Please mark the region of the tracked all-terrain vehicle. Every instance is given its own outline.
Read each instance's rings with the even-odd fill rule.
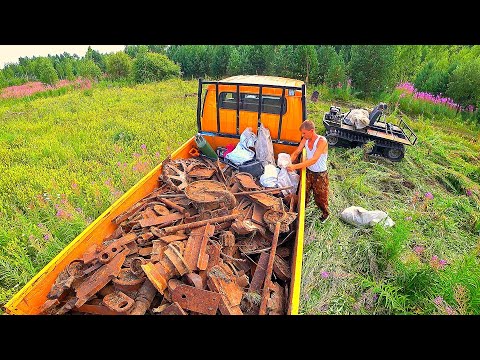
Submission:
[[[417,140],[417,136],[402,118],[397,125],[385,121],[385,111],[388,106],[384,103],[380,103],[370,112],[362,110],[369,115],[366,123],[357,122],[350,116],[355,109],[349,111],[345,113],[341,113],[340,108],[335,106],[331,106],[329,111],[324,114],[323,121],[326,131],[325,136],[330,146],[339,146],[350,147],[361,146],[373,140],[373,148],[367,151],[372,155],[382,156],[392,161],[399,161],[404,157],[405,151],[405,145],[414,145]]]

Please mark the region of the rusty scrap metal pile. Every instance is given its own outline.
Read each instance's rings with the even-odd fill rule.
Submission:
[[[118,226],[113,234],[87,249],[82,257],[70,263],[58,276],[41,309],[41,314],[122,314],[126,315],[155,314],[165,315],[208,314],[247,315],[286,314],[291,274],[291,256],[295,227],[297,195],[293,194],[283,197],[279,196],[281,189],[262,189],[252,175],[235,171],[227,165],[201,157],[164,161],[158,187],[123,213],[112,220]]]

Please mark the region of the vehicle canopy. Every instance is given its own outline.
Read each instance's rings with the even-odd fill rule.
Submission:
[[[199,78],[197,116],[197,124],[199,132],[205,135],[239,138],[242,132],[249,126],[255,134],[261,122],[270,132],[273,144],[298,145],[301,139],[299,128],[301,124],[306,118],[306,87],[304,81],[293,79],[273,76],[253,75],[239,75],[230,77],[217,81],[206,81]],[[206,90],[203,97],[204,85],[206,85]]]

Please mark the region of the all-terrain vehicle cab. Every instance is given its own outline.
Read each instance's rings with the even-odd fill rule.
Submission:
[[[399,161],[404,157],[405,151],[405,145],[413,145],[417,142],[417,137],[413,131],[402,118],[397,125],[385,121],[385,112],[388,104],[380,103],[370,112],[364,109],[352,109],[343,114],[338,106],[331,106],[329,111],[324,114],[323,121],[326,131],[325,136],[330,146],[339,146],[350,147],[361,146],[370,141],[374,141],[374,145],[369,154],[382,156],[393,161]]]

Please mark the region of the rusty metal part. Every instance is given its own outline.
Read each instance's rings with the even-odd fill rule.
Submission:
[[[250,234],[250,233],[258,231],[262,233],[265,233],[265,228],[247,219],[248,220],[242,220],[236,219],[231,226],[232,230],[234,230],[237,234],[242,235]]]
[[[73,309],[77,300],[77,298],[76,297],[72,297],[68,299],[64,305],[57,310],[55,314],[58,315],[62,315]]]
[[[283,210],[280,206],[278,200],[278,198],[269,194],[263,193],[258,193],[256,194],[249,194],[248,197],[264,208],[278,210]],[[240,193],[235,194],[236,195]]]
[[[206,254],[206,249],[209,238],[214,235],[215,226],[208,224],[198,228],[193,229],[187,241],[185,248],[184,258],[186,263],[188,267],[191,271],[200,270],[205,270],[207,266],[208,262],[208,254]]]
[[[76,277],[69,275],[67,269],[64,269],[57,277],[48,294],[47,295],[47,299],[58,299],[62,297],[65,293],[65,292],[71,288]]]
[[[78,299],[75,304],[76,307],[83,305],[87,300],[99,290],[105,286],[111,279],[113,277],[117,276],[121,269],[121,267],[127,255],[128,251],[120,251],[111,259],[109,263],[105,264],[90,276],[83,281],[76,289],[76,296]]]
[[[226,266],[216,265],[207,273],[208,277],[207,284],[210,289],[221,294],[221,300],[219,306],[220,312],[225,315],[241,315],[242,313],[239,306],[243,295],[243,290],[237,283],[235,278]]]
[[[283,233],[290,231],[289,225],[297,218],[297,213],[286,212],[270,209],[265,212],[264,216],[264,220],[267,224],[270,231],[274,232],[276,222],[280,222],[281,224],[280,232]]]
[[[104,243],[112,240],[117,239],[125,235],[125,233],[122,227],[120,226],[118,227],[117,227],[113,233],[105,238],[103,241]]]
[[[256,183],[253,177],[250,173],[243,172],[239,172],[232,176],[231,181],[238,181],[244,189],[250,189],[261,190],[260,186]]]
[[[272,292],[267,302],[267,311],[268,315],[281,315],[285,314],[285,302],[286,298],[284,288],[275,282],[271,282],[270,289]]]
[[[138,291],[142,284],[145,279],[143,272],[139,275],[134,274],[131,270],[131,268],[123,268],[117,276],[117,277],[112,279],[112,282],[115,284],[117,288],[123,291]]]
[[[272,243],[272,247],[269,255],[264,285],[262,293],[262,299],[260,304],[259,315],[265,315],[266,311],[267,301],[270,296],[271,279],[273,268],[273,264],[280,231],[281,224],[278,220],[275,226],[273,238]]]
[[[50,299],[46,301],[45,302],[39,309],[39,314],[43,314],[47,315],[55,313],[57,310],[58,312],[58,305],[60,304],[59,300],[55,298],[56,299]]]
[[[138,252],[139,255],[144,257],[146,256],[150,256],[152,252],[153,246],[148,246],[150,247],[144,247],[139,249]]]
[[[205,283],[202,277],[198,274],[194,272],[192,272],[184,275],[184,279],[185,283],[191,286],[193,286],[200,289],[205,289],[206,284]]]
[[[203,179],[210,179],[216,171],[215,169],[197,167],[192,170],[190,170],[187,175],[198,180]]]
[[[150,262],[142,265],[141,266],[147,277],[150,281],[161,294],[163,294],[168,285],[168,281],[173,274],[169,274],[164,268],[161,263],[154,264]]]
[[[137,295],[135,299],[135,303],[130,312],[130,315],[144,315],[149,308],[152,303],[155,296],[157,292],[157,290],[153,284],[148,280],[150,279],[146,279],[142,286],[139,290]]]
[[[260,256],[251,281],[250,284],[249,288],[249,292],[255,292],[260,293],[263,284],[265,280],[266,271],[268,264],[269,255],[265,252],[263,252]]]
[[[145,264],[148,261],[142,257],[136,257],[132,259],[130,263],[130,270],[134,275],[139,276],[144,273],[142,267],[141,269],[141,265]]]
[[[171,201],[165,198],[159,198],[159,202],[160,201],[172,209],[173,209],[182,214],[184,214],[186,213],[186,209],[183,207],[179,205],[178,205]]]
[[[285,247],[278,246],[276,251],[276,255],[277,255],[284,259],[289,257],[291,252],[290,248],[285,246]]]
[[[168,215],[160,216],[156,216],[152,218],[143,219],[139,221],[140,226],[143,228],[144,227],[157,226],[163,226],[163,225],[173,221],[182,219],[184,216],[184,214],[178,213],[171,213]]]
[[[130,242],[134,241],[137,237],[138,236],[134,233],[129,233],[124,236],[110,244],[106,248],[101,251],[98,257],[99,261],[103,263],[107,263],[122,249],[124,245],[128,244]]]
[[[150,260],[153,262],[160,261],[163,256],[166,245],[164,241],[160,240],[154,240],[152,241],[153,247],[151,253]]]
[[[178,192],[184,190],[188,185],[188,178],[186,172],[186,161],[182,159],[177,159],[179,160],[165,162],[165,160],[162,164],[162,176],[163,182],[170,186],[173,189]]]
[[[174,243],[170,243],[166,248],[164,251],[164,254],[168,259],[174,265],[176,270],[179,274],[180,275],[190,272],[190,269],[184,258],[179,250],[175,245],[174,247]]]
[[[237,284],[242,288],[247,288],[249,285],[249,279],[248,275],[244,274],[237,276],[236,281]]]
[[[109,283],[109,284],[105,286],[101,289],[98,291],[97,291],[96,295],[103,297],[115,291],[115,289],[114,285]]]
[[[119,315],[120,313],[111,309],[104,305],[98,304],[83,304],[83,305],[77,308],[76,307],[72,309],[73,311],[96,315]]]
[[[117,312],[122,313],[126,313],[132,308],[134,304],[134,300],[126,295],[120,291],[116,291],[110,294],[109,294],[103,298],[103,303],[110,309]]]
[[[291,278],[291,272],[289,264],[282,258],[276,254],[274,260],[273,267],[273,271],[276,276],[280,279],[284,281],[289,281]]]
[[[262,226],[266,226],[266,224],[263,219],[263,217],[267,209],[257,204],[253,204],[253,210],[252,217],[252,221],[257,224]]]
[[[85,251],[82,258],[85,265],[97,259],[99,254],[103,250],[101,246],[97,244],[93,244]]]
[[[170,243],[174,241],[180,241],[188,239],[188,236],[184,234],[180,235],[176,234],[177,235],[168,235],[159,237],[159,239],[165,242],[166,243]]]
[[[160,312],[158,313],[161,315],[187,315],[187,314],[178,303],[179,302],[173,302],[172,304],[168,305],[164,304],[166,305],[164,309]]]
[[[156,212],[155,212],[150,208],[148,207],[142,212],[141,217],[144,219],[152,218],[157,216]]]
[[[178,303],[183,309],[185,309],[208,315],[215,315],[217,311],[221,298],[221,294],[214,292],[197,288],[184,284],[176,287],[171,293],[171,297],[173,301]]]
[[[155,235],[151,232],[146,232],[142,234],[136,239],[137,244],[142,245],[144,245],[149,242],[149,240],[153,238],[154,236]]]
[[[84,264],[82,260],[73,260],[68,266],[67,264],[66,270],[68,274],[68,275],[72,276],[76,279],[78,279],[84,276]]]
[[[234,214],[230,215],[204,220],[192,223],[179,225],[170,227],[162,228],[164,229],[158,229],[165,235],[170,233],[174,233],[180,230],[192,229],[195,228],[214,223],[222,223],[231,220],[233,220],[242,216],[242,214]]]
[[[178,279],[174,278],[173,278],[168,281],[168,287],[167,287],[169,292],[171,293],[176,287],[183,284],[183,282]]]
[[[134,241],[131,242],[126,244],[125,246],[129,252],[129,256],[138,253],[139,249],[139,248],[136,242]]]
[[[184,192],[186,197],[195,203],[207,203],[218,202],[217,196],[211,192],[220,191],[226,191],[227,189],[225,185],[220,182],[213,180],[199,180],[191,183],[185,188]]]
[[[279,191],[286,190],[292,188],[292,186],[285,186],[287,187],[270,188],[259,190],[248,191],[238,192],[234,193],[235,196],[241,196],[246,195],[248,196],[261,194],[272,193],[281,192]]]
[[[157,215],[161,216],[168,215],[170,213],[167,207],[166,207],[162,205],[155,205],[153,208],[153,209]]]

